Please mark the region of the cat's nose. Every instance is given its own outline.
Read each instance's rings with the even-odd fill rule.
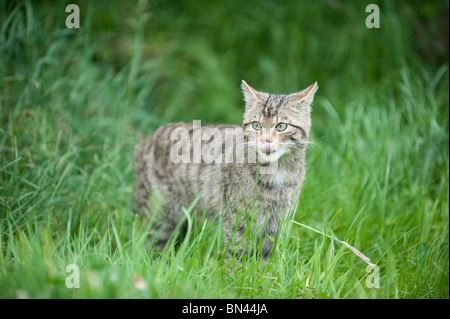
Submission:
[[[261,141],[263,144],[266,143],[272,143],[272,140],[270,139],[261,139]]]

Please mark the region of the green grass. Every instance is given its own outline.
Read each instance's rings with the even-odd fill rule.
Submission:
[[[365,28],[365,3],[318,1],[306,3],[298,1],[202,2],[104,2],[80,1],[81,29],[65,29],[65,3],[24,2],[12,6],[10,1],[0,3],[0,298],[419,298],[449,298],[449,83],[448,50],[439,55],[439,42],[434,41],[443,16],[448,18],[448,2],[415,3],[380,1],[381,29]],[[280,239],[269,264],[262,264],[255,258],[248,260],[242,273],[229,278],[223,259],[224,244],[220,225],[209,220],[194,221],[185,238],[162,254],[147,249],[148,224],[131,210],[134,185],[133,148],[137,142],[163,124],[177,120],[190,121],[240,123],[244,109],[239,85],[242,78],[257,89],[285,93],[301,90],[317,79],[320,87],[314,107],[312,132],[314,144],[309,148],[307,179],[294,220],[308,227],[290,223],[291,230]],[[328,236],[338,237],[361,251],[380,267],[380,289],[367,289],[367,265],[344,246]],[[80,267],[80,289],[66,288],[66,267],[72,263]],[[429,36],[417,42],[416,30],[424,29]],[[318,234],[307,227],[322,231]]]

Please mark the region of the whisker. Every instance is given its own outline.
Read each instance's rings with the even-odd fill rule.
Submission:
[[[310,144],[315,144],[311,141],[303,141],[295,140],[297,141],[287,142],[282,143],[285,145],[293,145],[301,147],[302,146]]]
[[[254,142],[245,142],[241,144],[237,146],[237,147],[241,148],[247,146],[256,146],[256,143]]]
[[[254,142],[245,142],[241,144],[241,146],[250,145],[256,145],[256,143]]]

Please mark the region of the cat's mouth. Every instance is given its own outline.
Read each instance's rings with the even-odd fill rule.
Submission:
[[[271,150],[262,150],[263,153],[268,156],[276,152],[278,150],[273,149]]]
[[[262,163],[268,163],[277,161],[289,150],[281,144],[270,142],[260,142],[258,143],[253,144],[255,150],[258,155],[258,161]]]
[[[259,153],[259,157],[262,162],[271,162],[279,160],[277,159],[283,154],[279,152],[279,150],[272,147],[270,148],[264,147],[266,148],[260,147],[258,153]]]

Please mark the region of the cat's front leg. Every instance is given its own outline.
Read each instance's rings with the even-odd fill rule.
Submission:
[[[250,257],[254,257],[264,263],[268,261],[274,245],[273,240],[276,234],[267,233],[264,224],[258,226],[254,225],[247,225],[247,220],[245,219],[237,223],[233,219],[231,225],[229,220],[226,220],[224,224],[224,231],[227,248],[228,246],[227,254],[225,261],[228,266],[228,272],[231,274],[241,270]]]

